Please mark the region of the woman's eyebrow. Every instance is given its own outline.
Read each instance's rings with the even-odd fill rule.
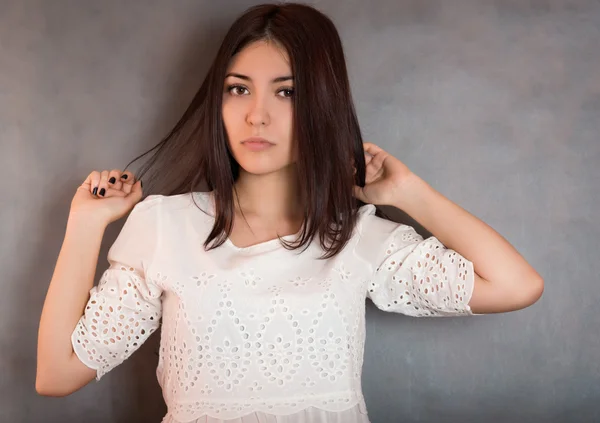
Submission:
[[[251,81],[251,78],[245,75],[236,73],[229,73],[224,77],[226,78],[230,76],[236,77],[244,80]],[[270,82],[274,83],[281,82],[288,80],[293,80],[293,76],[281,76],[279,77],[275,78]]]

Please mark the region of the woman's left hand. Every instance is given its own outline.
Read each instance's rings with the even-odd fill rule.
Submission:
[[[354,196],[365,203],[380,205],[391,205],[398,204],[403,190],[415,176],[405,164],[373,143],[363,143],[365,152],[366,168],[365,187],[354,186]]]

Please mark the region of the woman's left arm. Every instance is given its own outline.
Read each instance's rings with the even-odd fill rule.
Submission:
[[[474,288],[469,304],[472,312],[477,314],[498,313],[519,310],[534,304],[542,295],[544,287],[543,279],[509,242],[488,225],[442,195],[415,174],[402,162],[373,143],[364,143],[366,170],[365,187],[354,186],[354,195],[365,203],[391,205],[404,211],[436,237],[444,246],[455,251],[473,263],[475,273]]]
[[[536,302],[542,295],[544,286],[543,279],[527,261],[518,253],[514,247],[497,232],[485,223],[445,197],[416,175],[411,174],[408,180],[404,180],[402,193],[392,205],[404,211],[430,232],[446,247],[452,249],[473,263],[475,271],[474,289],[469,305],[473,313],[479,314],[508,312],[525,308]]]

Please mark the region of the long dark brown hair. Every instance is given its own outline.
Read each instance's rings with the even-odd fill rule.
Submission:
[[[342,44],[338,33],[331,19],[310,5],[295,3],[254,5],[245,11],[230,27],[200,88],[181,118],[167,136],[154,147],[131,161],[127,166],[156,149],[154,154],[141,168],[137,175],[140,179],[153,165],[156,171],[151,182],[160,174],[161,194],[172,195],[195,192],[203,182],[215,194],[215,224],[204,244],[205,249],[213,249],[223,244],[231,233],[234,213],[233,186],[239,175],[239,166],[230,152],[222,115],[223,88],[226,71],[232,57],[250,43],[257,41],[273,42],[285,49],[288,53],[294,78],[293,115],[293,139],[298,149],[297,169],[304,213],[304,223],[296,243],[279,240],[285,248],[290,250],[308,246],[316,234],[325,253],[321,258],[331,258],[341,251],[351,237],[356,224],[358,208],[365,204],[353,196],[353,185],[365,186],[365,163],[362,137],[351,94]],[[161,162],[160,171],[154,164]]]

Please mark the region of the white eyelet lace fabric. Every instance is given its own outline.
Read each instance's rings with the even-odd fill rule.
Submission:
[[[359,212],[359,222],[352,238],[340,254],[328,260],[316,260],[323,253],[315,241],[305,252],[284,250],[277,239],[240,249],[229,242],[214,250],[205,252],[202,245],[214,223],[214,202],[211,193],[195,193],[196,202],[208,215],[197,209],[188,193],[175,196],[150,196],[135,206],[108,255],[110,266],[93,289],[85,311],[72,336],[73,348],[83,363],[97,371],[97,380],[130,356],[162,322],[160,351],[157,375],[169,411],[162,422],[176,423],[185,422],[235,423],[368,422],[361,381],[365,336],[365,298],[370,298],[379,309],[414,316],[442,316],[473,315],[468,305],[473,289],[473,264],[454,251],[447,249],[433,236],[425,240],[410,227],[376,217],[374,205],[364,205]]]

